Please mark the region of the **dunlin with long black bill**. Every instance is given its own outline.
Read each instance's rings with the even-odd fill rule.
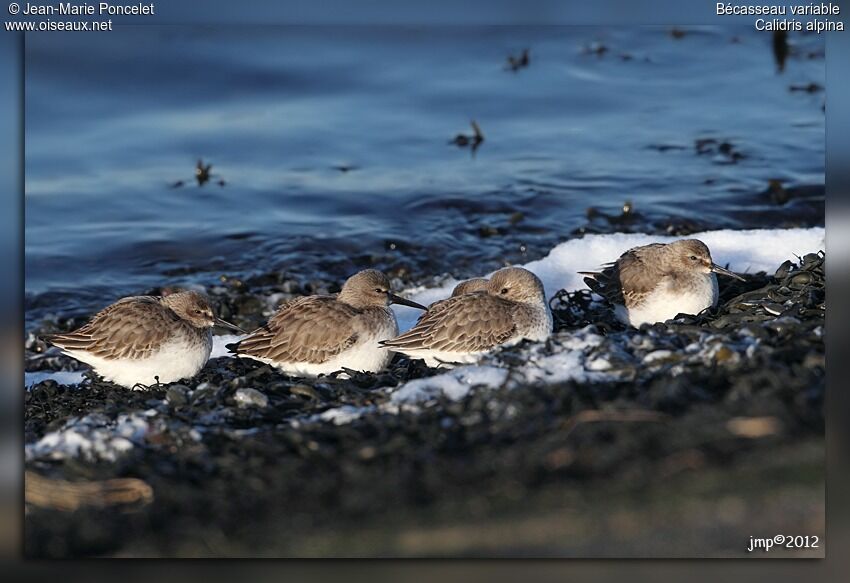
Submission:
[[[510,346],[523,340],[544,341],[552,331],[552,316],[546,301],[542,282],[530,271],[517,267],[508,267],[495,272],[486,283],[486,289],[457,295],[433,304],[412,329],[397,337],[380,343],[391,350],[403,353],[413,358],[424,359],[429,366],[474,362],[483,355],[501,346]]]
[[[613,306],[615,315],[621,322],[638,328],[641,324],[661,322],[674,318],[679,314],[697,314],[717,304],[719,292],[716,274],[726,275],[743,281],[742,277],[714,263],[708,248],[703,242],[695,239],[685,239],[666,244],[655,243],[630,249],[614,262],[606,265],[601,272],[580,272],[589,288],[604,298]]]
[[[192,377],[199,372],[208,360],[212,346],[211,328],[221,326],[243,333],[241,329],[218,318],[204,295],[194,291],[184,291],[162,297],[140,296],[124,298],[102,310],[85,325],[74,332],[45,336],[46,341],[60,348],[66,354],[91,366],[104,379],[129,388],[148,386],[157,382],[166,383]]]
[[[308,296],[295,299],[283,305],[266,325],[256,330],[240,342],[226,346],[234,354],[273,365],[285,373],[298,376],[313,376],[347,370],[376,373],[388,364],[392,355],[379,346],[378,342],[398,335],[398,321],[388,305],[399,304],[425,310],[424,306],[392,294],[389,279],[382,273],[372,269],[362,271],[348,279],[337,296]]]

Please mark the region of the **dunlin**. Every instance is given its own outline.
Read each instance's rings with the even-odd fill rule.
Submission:
[[[622,322],[638,328],[643,323],[663,322],[681,314],[696,314],[717,304],[719,293],[716,274],[720,273],[744,281],[740,276],[714,263],[708,248],[703,242],[695,239],[686,239],[667,244],[657,243],[633,248],[627,251],[616,261],[605,266],[601,272],[581,272],[588,287],[613,305],[615,317]]]
[[[484,278],[475,278],[469,280],[463,281],[457,284],[453,290],[451,296],[453,297],[477,291],[486,291],[489,281]]]
[[[221,326],[242,332],[239,328],[216,317],[208,300],[204,295],[194,291],[184,291],[160,297],[140,296],[124,298],[97,313],[88,323],[74,332],[46,336],[45,340],[61,348],[64,353],[91,366],[104,379],[129,388],[139,385],[147,386],[156,382],[167,383],[191,377],[198,373],[208,360],[212,346],[211,328]]]
[[[397,320],[388,305],[395,303],[425,310],[424,306],[397,296],[391,292],[389,279],[381,272],[371,269],[360,272],[349,278],[337,296],[308,296],[295,299],[283,305],[266,325],[256,330],[240,342],[226,346],[235,354],[273,365],[285,373],[300,376],[314,376],[345,370],[376,372],[388,365],[391,355],[379,346],[378,341],[393,337],[398,334]]]
[[[419,321],[425,318],[432,318],[436,312],[443,309],[448,301],[453,298],[464,294],[482,291],[486,291],[489,284],[489,280],[482,278],[476,278],[459,282],[454,288],[449,298],[438,300],[429,305],[426,311],[420,316]]]
[[[429,366],[473,362],[481,356],[500,346],[510,346],[523,340],[542,341],[548,337],[552,329],[552,316],[546,301],[542,282],[530,271],[517,267],[507,267],[494,273],[486,285],[486,289],[458,295],[436,303],[423,315],[412,329],[396,338],[380,343],[391,350],[424,360]]]

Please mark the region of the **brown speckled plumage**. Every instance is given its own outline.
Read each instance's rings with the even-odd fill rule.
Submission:
[[[178,334],[202,343],[209,334],[209,327],[197,327],[173,310],[163,298],[151,296],[134,296],[121,299],[98,313],[85,325],[73,332],[46,336],[45,340],[66,350],[84,351],[98,357],[111,360],[122,359],[145,359],[160,350],[165,343]],[[208,309],[209,305],[204,297],[196,292],[180,292],[186,295],[188,301],[197,302],[198,306]]]
[[[292,362],[323,363],[345,351],[356,343],[358,336],[374,326],[379,319],[389,317],[385,307],[374,307],[360,310],[331,296],[309,296],[295,299],[283,305],[266,325],[251,333],[249,337],[239,342],[235,352],[281,362]]]
[[[521,306],[483,292],[474,292],[466,295],[452,297],[442,301],[428,310],[411,330],[383,344],[391,348],[428,349],[455,352],[477,352],[489,349],[506,341],[515,334],[517,327],[514,319],[522,309]]]
[[[391,293],[389,279],[381,272],[374,270],[364,270],[349,278],[337,296],[313,296],[297,298],[283,305],[266,325],[256,330],[240,342],[226,346],[232,353],[270,363],[291,374],[315,376],[346,368],[373,372],[385,366],[389,359],[385,351],[379,347],[378,341],[395,336],[399,332],[395,316],[389,308],[389,303],[400,303],[426,309]]]
[[[474,278],[458,283],[454,288],[451,295],[453,297],[478,291],[486,291],[489,282],[490,281],[484,278]]]
[[[91,366],[103,379],[130,388],[149,386],[153,382],[167,383],[194,376],[206,364],[212,349],[212,327],[221,326],[240,331],[237,327],[216,317],[206,295],[193,291],[182,291],[161,297],[145,296],[127,297],[109,306],[94,316],[86,325],[75,331],[46,337],[47,341],[61,348],[64,353]]]
[[[388,348],[414,356],[429,358],[429,354],[436,353],[446,357],[447,353],[462,356],[485,352],[510,341],[517,341],[523,338],[539,339],[546,336],[551,330],[551,316],[546,305],[542,283],[534,274],[522,268],[510,267],[498,271],[488,280],[474,280],[474,285],[482,289],[450,297],[432,304],[411,330],[383,343]]]
[[[605,265],[601,272],[579,272],[587,276],[584,280],[590,289],[600,295],[613,306],[615,315],[622,322],[633,326],[669,320],[679,314],[696,314],[717,304],[719,294],[716,273],[740,279],[738,275],[714,264],[708,247],[701,241],[694,239],[685,239],[666,244],[656,243],[633,248],[622,254],[615,262]]]
[[[615,262],[605,265],[601,272],[580,272],[588,276],[584,280],[588,287],[611,303],[623,305],[628,308],[638,307],[660,285],[665,278],[672,278],[675,286],[685,287],[691,284],[689,276],[692,272],[687,264],[682,264],[681,258],[693,256],[702,259],[710,265],[711,259],[709,250],[704,243],[696,239],[687,239],[668,244],[655,243],[633,248],[622,254]]]

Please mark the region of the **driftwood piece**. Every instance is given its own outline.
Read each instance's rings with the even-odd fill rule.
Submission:
[[[85,506],[102,508],[114,506],[122,506],[126,509],[134,509],[149,504],[153,499],[153,488],[142,480],[134,478],[111,479],[102,481],[89,481],[73,482],[47,478],[29,470],[25,475],[25,501],[27,505],[37,507],[69,512]]]

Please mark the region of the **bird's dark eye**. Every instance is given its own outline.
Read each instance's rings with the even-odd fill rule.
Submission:
[[[198,309],[197,308],[194,312],[199,315],[202,314],[202,311]]]
[[[507,294],[509,291],[509,289],[507,288],[503,288],[502,287],[501,294]]]
[[[378,293],[385,293],[383,292],[385,291],[380,288],[375,288],[375,291]]]
[[[690,259],[694,261],[696,261],[698,259],[697,256],[693,255],[689,257],[691,258]]]

